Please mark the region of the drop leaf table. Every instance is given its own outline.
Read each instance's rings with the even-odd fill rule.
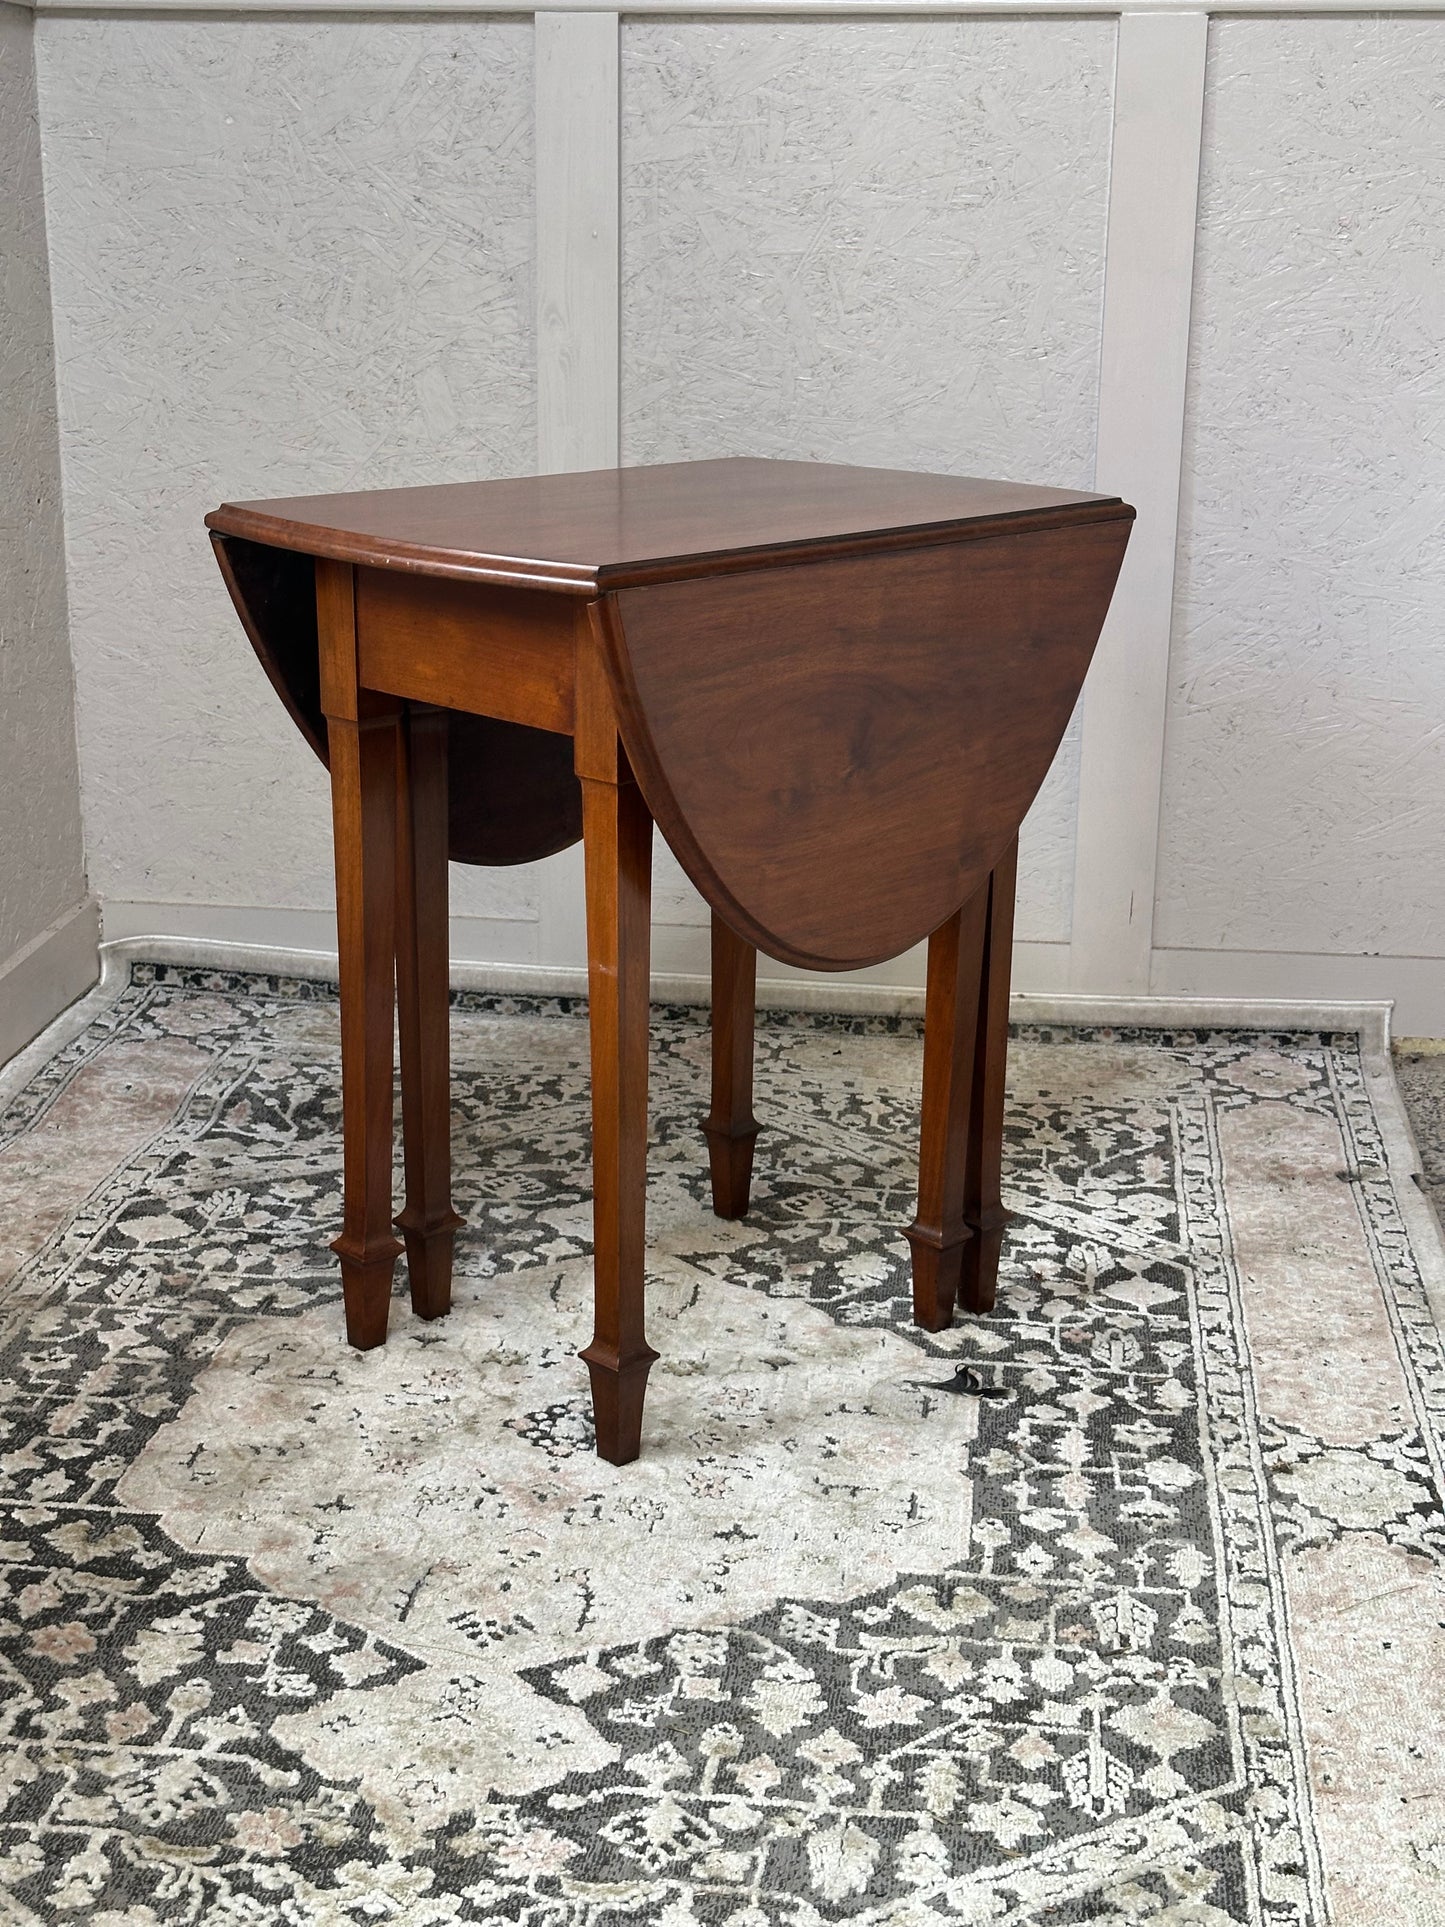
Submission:
[[[928,940],[919,1202],[911,1240],[915,1319],[931,1331],[992,1301],[1004,1224],[999,1184],[1016,838],[1074,707],[1112,595],[1134,512],[1118,499],[1022,485],[811,463],[736,459],[226,505],[207,518],[223,575],[251,642],[292,718],[331,771],[339,928],[345,1212],[338,1239],[348,1338],[359,1348],[383,1343],[401,1230],[416,1313],[430,1319],[448,1310],[456,1217],[450,1202],[447,862],[522,863],[584,841],[592,1080],[596,1331],[587,1349],[599,1453],[619,1465],[637,1457],[649,1365],[643,1310],[651,838],[654,821],[712,910],[713,1066],[707,1136],[715,1211],[745,1214],[753,1152],[752,1033],[757,951],[811,970],[855,970]],[[393,1035],[398,1016],[406,1198],[392,1219]]]

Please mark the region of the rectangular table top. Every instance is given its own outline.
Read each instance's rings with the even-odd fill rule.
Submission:
[[[644,583],[770,566],[1113,517],[1121,511],[1118,498],[1006,482],[807,462],[735,458],[521,478],[227,504],[205,519],[217,533],[367,566],[589,594]]]

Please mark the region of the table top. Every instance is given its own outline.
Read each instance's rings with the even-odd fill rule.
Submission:
[[[205,519],[220,534],[366,566],[582,593],[949,541],[1116,518],[1123,511],[1118,498],[1006,482],[807,462],[736,458],[533,477],[227,504]]]

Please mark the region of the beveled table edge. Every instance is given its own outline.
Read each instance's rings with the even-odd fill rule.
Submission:
[[[586,597],[696,577],[741,573],[909,549],[916,549],[1099,522],[1135,519],[1135,510],[1117,496],[1086,496],[1076,502],[986,516],[966,517],[793,541],[638,560],[609,565],[435,549],[426,545],[331,529],[291,519],[261,514],[241,504],[224,504],[205,517],[205,527],[216,533],[355,565],[503,586],[532,588]]]

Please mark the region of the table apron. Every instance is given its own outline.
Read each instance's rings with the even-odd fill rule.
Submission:
[[[358,679],[363,688],[565,734],[574,732],[576,628],[580,606],[572,597],[459,582],[400,571],[361,568],[356,573]]]

